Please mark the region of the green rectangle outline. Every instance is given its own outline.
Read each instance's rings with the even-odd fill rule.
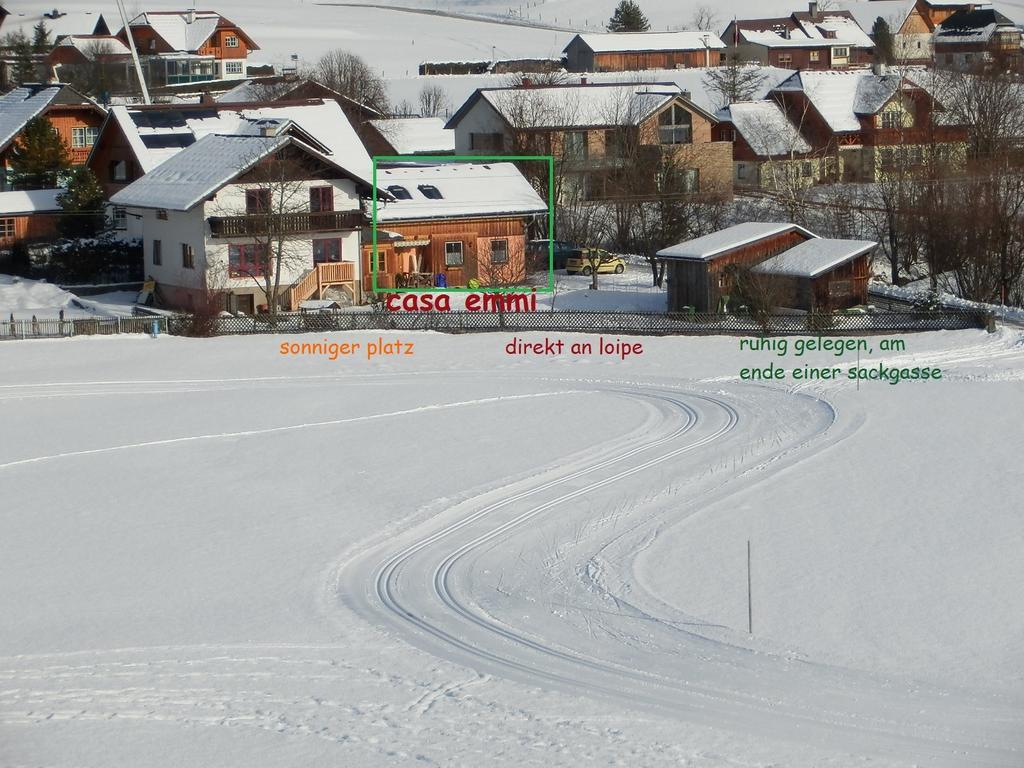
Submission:
[[[371,220],[372,242],[371,274],[372,278],[372,293],[379,293],[377,282],[378,268],[377,210],[378,196],[377,178],[378,162],[406,162],[421,163],[426,162],[445,163],[470,161],[477,163],[481,162],[546,161],[548,165],[548,205],[549,275],[548,286],[541,288],[530,286],[516,286],[481,289],[461,288],[387,288],[388,293],[431,293],[435,292],[458,293],[531,293],[535,290],[539,293],[554,293],[554,166],[553,155],[535,156],[510,155],[504,156],[473,155],[469,156],[447,155],[438,156],[420,155],[401,156],[373,155],[372,160],[372,211]]]

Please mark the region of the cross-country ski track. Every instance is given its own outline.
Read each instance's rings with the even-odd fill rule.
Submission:
[[[714,750],[685,752],[693,766],[1020,766],[1024,760],[1024,702],[1020,695],[833,663],[759,633],[756,567],[753,634],[735,615],[724,623],[687,608],[700,586],[680,580],[668,594],[635,567],[668,534],[683,543],[694,520],[709,528],[757,502],[766,482],[792,482],[794,495],[808,494],[808,462],[837,455],[861,440],[872,413],[849,397],[853,383],[780,387],[739,382],[728,365],[685,380],[659,372],[530,368],[512,373],[471,358],[459,369],[359,370],[336,374],[245,369],[232,378],[183,369],[131,377],[123,368],[40,386],[31,380],[0,383],[0,417],[22,436],[0,448],[0,481],[35,515],[68,508],[75,531],[115,562],[131,544],[173,535],[175,519],[166,516],[149,532],[144,514],[131,508],[120,523],[92,510],[82,517],[66,499],[103,487],[116,507],[172,489],[167,508],[196,530],[166,562],[157,557],[139,599],[123,578],[108,579],[111,595],[71,619],[37,652],[16,634],[0,649],[0,765],[78,764],[45,737],[54,731],[74,745],[85,733],[99,745],[80,764],[127,765],[140,754],[120,737],[131,727],[167,741],[166,765],[205,754],[211,743],[224,755],[251,749],[269,765],[291,765],[300,752],[271,736],[322,743],[304,758],[310,765],[330,762],[340,744],[350,765],[433,764],[535,764],[507,754],[447,753],[446,740],[495,740],[523,716],[521,744],[553,744],[564,727],[599,764],[611,764],[625,723],[651,729],[659,738],[625,765],[677,764],[665,745],[674,723],[688,744],[703,733],[719,733]],[[223,531],[216,512],[226,500],[202,495],[223,466],[240,460],[279,462],[282,475],[307,472],[261,498],[255,469],[243,479],[253,487],[253,516],[238,516],[245,534],[270,540],[251,555],[212,551],[190,573],[165,570]],[[990,378],[1000,387],[1019,387],[1024,356],[1020,337],[1005,333],[882,359],[947,366],[954,381]],[[51,437],[23,429],[37,413],[58,420],[79,409],[128,412],[116,425]],[[83,573],[98,567],[92,558],[68,564],[68,601]],[[373,487],[385,489],[377,527],[371,512],[349,527],[346,516],[375,506]],[[489,736],[458,732],[462,719],[497,723]],[[150,595],[170,594],[181,604],[146,608]],[[205,631],[203,602],[224,626]],[[499,464],[495,446],[514,444],[514,456]],[[187,746],[166,729],[172,724],[193,734]],[[196,469],[188,485],[174,479],[184,466]],[[733,738],[748,757],[724,756]],[[199,397],[211,406],[200,417],[190,410]],[[735,592],[746,592],[746,574],[735,573]],[[328,526],[312,513],[334,508]],[[430,474],[408,471],[432,458]],[[570,752],[551,764],[577,765]],[[695,556],[685,545],[668,558]],[[544,716],[523,714],[532,700]],[[41,606],[45,590],[24,599]],[[279,578],[274,563],[296,571]],[[246,731],[262,737],[245,745]]]

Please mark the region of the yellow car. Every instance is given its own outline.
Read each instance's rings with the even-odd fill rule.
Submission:
[[[625,260],[605,250],[585,248],[573,251],[566,262],[566,274],[576,274],[591,275],[595,268],[598,274],[614,273],[619,275],[625,271]]]

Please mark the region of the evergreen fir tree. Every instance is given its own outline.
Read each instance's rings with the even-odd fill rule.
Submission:
[[[888,24],[885,19],[881,17],[877,17],[872,27],[871,36],[875,44],[876,55],[883,64],[891,64],[895,63],[895,42],[894,37]]]
[[[38,24],[33,27],[32,52],[36,54],[47,54],[52,47],[52,43],[50,39],[50,33],[46,26],[44,21],[40,20]]]
[[[71,158],[68,148],[49,120],[44,117],[38,117],[28,122],[20,138],[12,148],[10,162],[14,184],[18,189],[39,189],[56,187],[61,173],[70,167]]]
[[[610,32],[640,32],[647,31],[651,28],[648,20],[637,3],[633,0],[620,0],[607,27]]]
[[[14,84],[19,86],[25,83],[34,82],[38,79],[35,64],[33,59],[32,42],[22,31],[18,30],[7,35],[0,46],[9,50],[12,60],[10,77]]]
[[[58,230],[64,238],[82,238],[95,237],[105,227],[104,202],[104,191],[94,173],[88,168],[83,166],[72,171],[65,191],[56,197],[63,212],[58,221]]]

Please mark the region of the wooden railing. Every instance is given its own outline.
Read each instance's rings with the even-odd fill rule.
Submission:
[[[212,237],[231,237],[276,234],[293,234],[358,229],[365,223],[363,215],[360,211],[332,211],[328,212],[316,212],[269,214],[257,214],[221,217],[210,217],[209,222]]]
[[[294,310],[303,301],[308,299],[315,294],[319,296],[325,286],[346,283],[353,283],[355,279],[354,262],[327,262],[318,264],[289,288],[289,299],[290,305]]]

